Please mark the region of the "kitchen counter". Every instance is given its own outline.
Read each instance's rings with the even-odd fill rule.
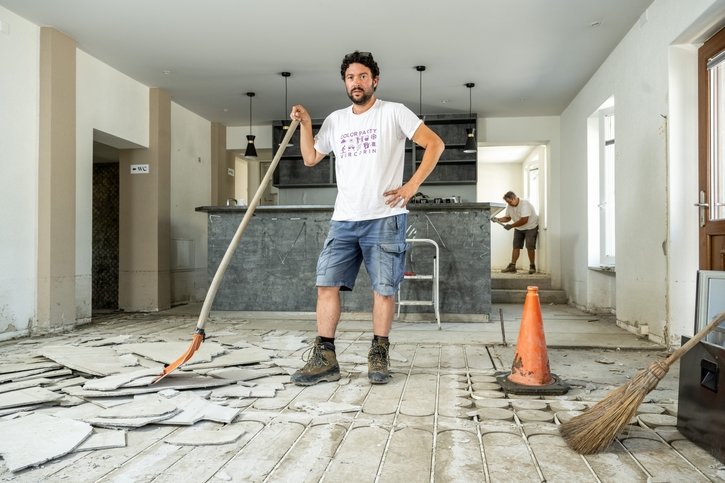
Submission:
[[[327,233],[333,206],[296,205],[292,206],[258,206],[226,271],[213,305],[214,310],[314,312],[316,303],[315,275],[316,261]],[[477,320],[488,320],[491,311],[490,252],[490,213],[499,211],[503,205],[499,203],[429,203],[425,204],[409,204],[409,232],[415,231],[415,238],[427,238],[437,242],[440,250],[440,310],[445,323],[447,314],[467,314]],[[246,211],[246,207],[230,206],[203,206],[195,209],[208,215],[208,275],[211,280]],[[369,279],[363,265],[353,292],[342,292],[342,309],[346,312],[370,312],[372,299]],[[418,243],[407,255],[406,271],[422,274],[431,273],[433,249]],[[405,280],[401,286],[401,297],[405,300],[430,299],[431,282]],[[433,312],[430,306],[402,306],[400,314]]]

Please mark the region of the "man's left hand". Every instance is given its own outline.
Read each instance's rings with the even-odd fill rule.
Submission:
[[[512,224],[508,224],[504,225],[504,227],[506,230],[509,230],[513,228],[513,225]]]
[[[410,186],[406,184],[396,189],[387,191],[382,194],[386,197],[386,204],[392,207],[400,206],[405,207],[415,193],[416,191]]]

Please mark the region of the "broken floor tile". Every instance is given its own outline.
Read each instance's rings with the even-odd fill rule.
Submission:
[[[249,347],[251,348],[238,349],[226,354],[215,357],[211,362],[193,362],[187,363],[185,367],[189,370],[214,368],[223,367],[245,365],[253,364],[270,360],[271,358],[269,351],[256,347]]]
[[[68,369],[59,369],[55,370],[51,370],[51,371],[33,375],[28,375],[24,377],[15,380],[19,382],[22,381],[27,381],[48,378],[52,378],[68,376],[72,376],[72,371]]]
[[[194,389],[224,386],[229,384],[229,381],[182,371],[176,371],[158,382],[150,386],[142,387],[119,388],[111,391],[102,391],[86,390],[76,386],[62,389],[64,392],[76,396],[86,398],[118,396],[126,396],[156,392],[166,389]]]
[[[76,452],[125,447],[126,445],[126,430],[115,430],[94,428],[92,434],[79,446],[75,450]]]
[[[160,367],[151,369],[147,368],[112,375],[87,381],[83,386],[83,389],[87,390],[106,391],[114,390],[131,382],[137,379],[148,376],[158,376],[163,368]]]
[[[259,384],[258,386],[250,387],[239,385],[235,385],[213,390],[211,397],[214,398],[226,398],[235,397],[244,398],[248,397],[271,398],[275,397],[276,391],[284,389],[284,385],[279,383],[269,383],[267,384]]]
[[[127,343],[133,337],[129,335],[119,335],[117,336],[94,340],[86,342],[82,345],[89,347],[95,347],[115,345]]]
[[[43,408],[48,407],[47,404],[36,404],[32,405],[2,409],[0,411],[0,417],[12,416],[17,413],[21,413],[25,412],[32,411]]]
[[[15,382],[11,382],[3,384],[0,384],[0,393],[2,393],[42,385],[49,384],[53,382],[53,380],[48,378],[38,378],[36,379],[32,379]]]
[[[106,428],[139,428],[149,424],[153,424],[170,418],[179,413],[181,411],[176,408],[173,412],[157,416],[125,418],[110,418],[96,417],[85,419],[84,421],[94,426]]]
[[[139,366],[140,364],[138,357],[132,354],[124,354],[120,356],[119,357],[119,361],[120,360],[124,367],[132,367]]]
[[[45,361],[40,362],[28,362],[4,363],[0,364],[0,374],[6,374],[40,369],[53,370],[61,368],[61,366],[55,362]]]
[[[72,407],[80,405],[86,402],[84,399],[69,395],[65,394],[57,403],[62,407]]]
[[[105,409],[92,403],[88,402],[86,403],[72,407],[59,409],[51,414],[54,416],[70,419],[83,420],[93,417]]]
[[[176,360],[189,349],[190,342],[177,342],[154,342],[127,344],[119,345],[114,347],[116,352],[120,354],[134,353],[158,362],[169,364]],[[226,349],[218,343],[213,342],[209,342],[201,345],[198,350],[194,353],[190,361],[197,362],[210,362],[212,358],[225,353]]]
[[[160,397],[175,405],[181,412],[171,418],[162,421],[158,424],[175,425],[192,425],[201,420],[208,420],[228,424],[232,422],[239,412],[238,408],[230,408],[219,405],[209,401],[188,391],[183,393],[179,393],[170,398]]]
[[[53,368],[49,367],[50,368],[39,368],[27,370],[8,373],[4,374],[0,374],[0,384],[5,383],[16,382],[26,380],[31,376],[36,376],[40,374],[44,375],[39,377],[44,377],[45,374],[54,372],[56,369],[54,366]]]
[[[113,418],[125,419],[153,417],[167,415],[176,412],[177,405],[167,400],[154,397],[144,397],[146,398],[135,399],[128,403],[112,407],[100,412],[95,416],[108,419]]]
[[[122,372],[124,367],[118,355],[114,349],[109,347],[59,346],[46,346],[39,350],[40,354],[47,358],[57,362],[66,367],[87,374],[98,376],[105,376]]]
[[[89,424],[79,421],[38,414],[32,414],[25,417],[0,422],[0,452],[9,470],[15,472],[28,467],[36,466],[69,453],[73,450],[91,434],[92,428]]]
[[[119,396],[117,397],[109,397],[87,398],[83,398],[88,402],[98,406],[101,408],[105,409],[128,403],[133,400],[133,396]]]
[[[0,394],[0,409],[5,409],[9,408],[59,401],[64,395],[38,387],[31,387],[13,391],[7,392]]]
[[[245,432],[243,428],[236,426],[230,426],[215,430],[210,430],[206,429],[194,430],[178,431],[165,439],[165,443],[182,446],[194,446],[217,445],[228,444],[233,443],[239,439]]]
[[[83,385],[87,380],[86,378],[78,376],[80,377],[74,377],[53,381],[53,384],[47,387],[48,389],[53,390],[58,390],[67,387],[78,385]]]

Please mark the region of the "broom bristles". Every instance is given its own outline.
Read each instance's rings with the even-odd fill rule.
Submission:
[[[644,398],[658,383],[667,373],[669,366],[661,361],[655,361],[645,370],[640,371],[627,383],[612,391],[603,399],[584,413],[560,425],[560,433],[570,448],[581,454],[594,454],[606,449],[613,441],[621,430],[625,426],[631,421]]]

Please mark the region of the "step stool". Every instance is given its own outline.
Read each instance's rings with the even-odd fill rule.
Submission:
[[[402,305],[415,306],[432,306],[434,311],[435,317],[439,331],[441,328],[439,306],[439,246],[433,239],[425,239],[409,238],[405,240],[410,245],[409,252],[412,258],[412,253],[416,244],[426,244],[434,247],[435,253],[432,259],[432,265],[430,274],[411,274],[407,272],[404,276],[404,281],[428,281],[432,284],[430,300],[402,300],[399,287],[397,294],[397,318],[400,319],[400,309]]]

